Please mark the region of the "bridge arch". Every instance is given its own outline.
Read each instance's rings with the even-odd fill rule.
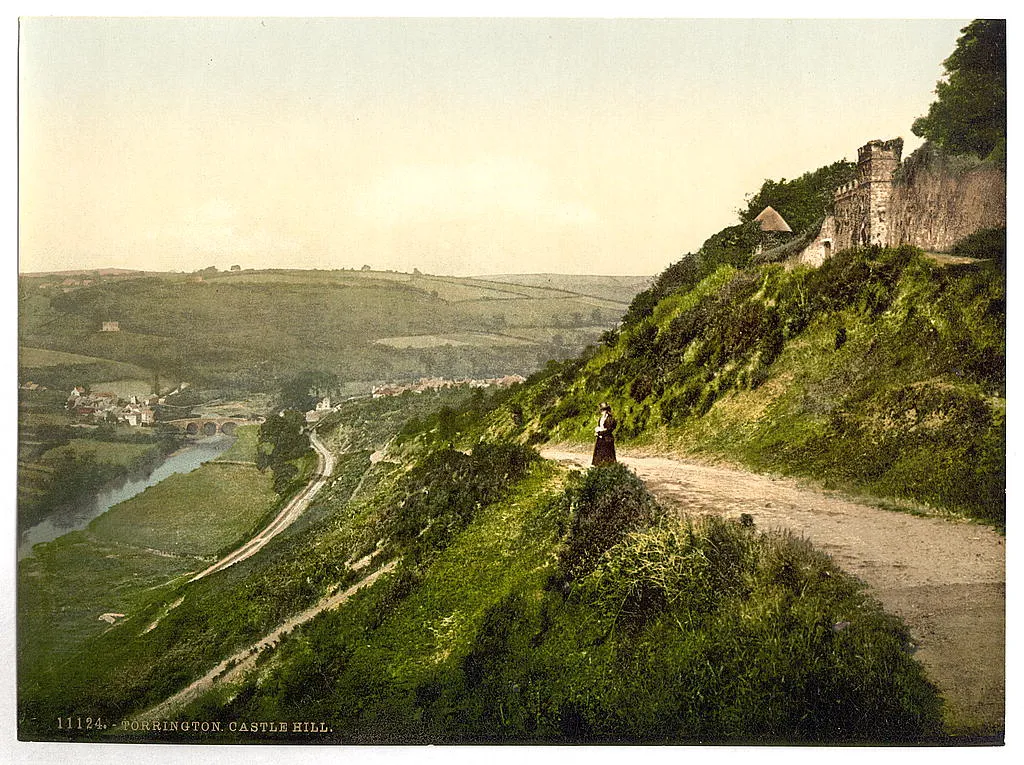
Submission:
[[[185,428],[185,432],[189,435],[194,435],[198,434],[199,430],[199,425],[194,422],[188,422]]]
[[[216,423],[211,421],[206,421],[202,427],[202,431],[205,436],[212,436],[217,434],[218,428]]]
[[[230,436],[234,435],[236,430],[238,426],[237,422],[233,421],[228,421],[223,423],[220,430],[224,434]]]

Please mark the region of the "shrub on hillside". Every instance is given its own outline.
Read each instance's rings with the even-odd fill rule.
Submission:
[[[400,544],[411,547],[417,557],[445,548],[454,536],[470,522],[478,510],[497,499],[510,485],[523,477],[530,464],[539,458],[535,450],[518,444],[495,444],[484,442],[479,444],[468,454],[449,448],[438,449],[432,452],[404,476],[398,489],[396,503],[388,522],[393,539]]]
[[[938,695],[907,651],[909,636],[904,628],[861,593],[861,586],[803,540],[784,535],[766,535],[744,524],[706,516],[696,521],[667,519],[653,527],[626,535],[576,588],[571,598],[597,613],[597,633],[610,628],[606,668],[612,677],[598,682],[584,706],[569,698],[581,716],[580,726],[589,740],[677,740],[755,743],[869,741],[914,741],[937,733],[940,723]]]
[[[623,465],[616,463],[591,469],[582,475],[567,491],[571,517],[569,531],[559,558],[562,575],[569,581],[577,579],[597,566],[604,552],[620,541],[627,533],[649,526],[662,511],[636,475]]]

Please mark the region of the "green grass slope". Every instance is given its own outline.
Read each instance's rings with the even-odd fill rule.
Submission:
[[[738,462],[760,471],[776,471],[809,477],[829,485],[907,499],[999,524],[1005,520],[1005,273],[1001,266],[1005,245],[986,235],[973,251],[989,257],[972,264],[940,267],[912,248],[858,250],[839,253],[818,269],[787,269],[781,265],[720,265],[687,281],[645,306],[640,295],[626,323],[596,353],[562,364],[553,364],[508,401],[491,422],[491,434],[533,440],[590,440],[599,401],[611,402],[620,421],[619,440]]]
[[[799,541],[716,520],[681,522],[664,514],[634,476],[618,466],[570,476],[550,464],[522,461],[521,451],[482,445],[470,457],[447,449],[433,452],[397,484],[391,500],[408,511],[382,525],[393,545],[379,557],[400,556],[401,567],[336,611],[325,612],[295,632],[244,683],[213,690],[181,714],[191,719],[230,721],[318,719],[327,727],[312,740],[346,743],[557,742],[758,742],[921,741],[937,734],[938,697],[906,650],[907,634],[828,561]],[[495,475],[513,478],[505,489],[493,483]],[[225,740],[251,740],[252,734],[225,734]],[[437,468],[454,467],[455,480]]]
[[[396,401],[354,403],[325,424],[324,440],[344,450],[335,479],[300,521],[252,558],[195,583],[180,576],[188,561],[173,557],[132,558],[127,549],[84,534],[49,544],[21,569],[19,732],[26,739],[186,741],[188,734],[124,730],[119,723],[162,701],[296,613],[395,561],[398,567],[340,607],[297,627],[239,683],[216,686],[173,717],[224,723],[210,741],[291,740],[349,743],[556,742],[921,742],[939,735],[939,700],[910,653],[906,631],[832,564],[801,541],[722,521],[681,521],[665,513],[634,476],[619,465],[576,474],[542,461],[523,445],[466,442],[499,402],[472,396],[462,407],[431,413],[420,396],[409,399],[419,418],[403,427]],[[314,736],[231,732],[232,721],[314,719],[327,726]],[[54,731],[53,721],[68,708],[88,709],[112,726],[103,732]],[[111,627],[95,621],[100,600],[127,614]],[[371,463],[369,450],[390,439],[391,459]],[[64,575],[89,579],[88,593],[70,593]]]

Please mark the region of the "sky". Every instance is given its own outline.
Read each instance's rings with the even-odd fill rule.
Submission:
[[[729,224],[765,179],[792,178],[855,154],[866,141],[902,136],[908,153],[920,143],[909,126],[927,111],[947,58],[967,20],[298,18],[21,18],[19,52],[19,272],[105,267],[189,271],[210,266],[389,269],[444,274],[561,273],[656,274]]]

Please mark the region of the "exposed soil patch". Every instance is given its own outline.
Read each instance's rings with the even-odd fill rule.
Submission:
[[[972,523],[893,512],[800,485],[794,480],[693,463],[674,458],[631,456],[627,453],[619,460],[635,471],[661,503],[684,514],[715,514],[734,519],[747,512],[762,530],[785,529],[809,539],[816,547],[831,555],[840,567],[862,580],[887,611],[903,618],[917,647],[916,655],[946,700],[946,724],[951,735],[1000,736],[1004,730],[1005,660],[1005,539],[992,529]],[[590,454],[565,448],[543,448],[543,457],[587,467]]]

